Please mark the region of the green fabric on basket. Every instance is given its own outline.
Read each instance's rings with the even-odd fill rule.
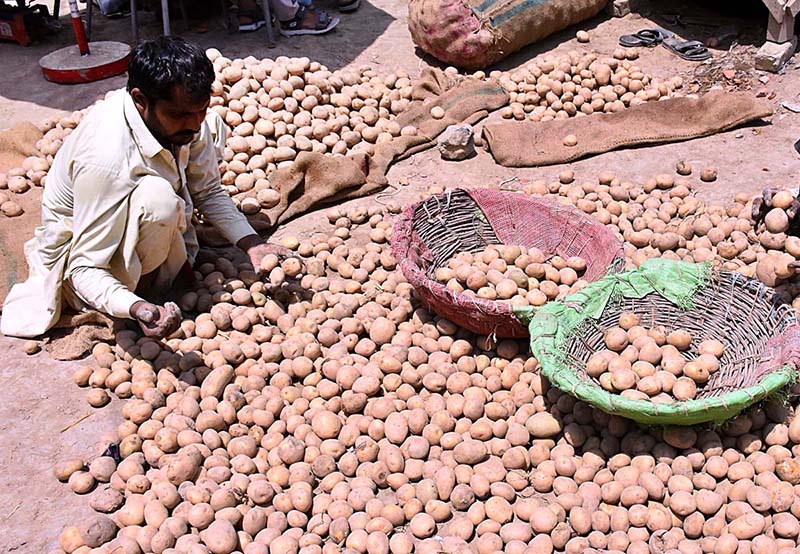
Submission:
[[[560,302],[550,302],[536,311],[519,309],[516,315],[523,321],[529,321],[531,351],[540,363],[542,374],[556,387],[608,413],[623,416],[644,424],[663,425],[689,425],[709,421],[722,421],[734,416],[748,406],[781,389],[795,380],[795,371],[787,366],[766,376],[757,385],[717,397],[680,402],[656,404],[645,400],[632,400],[607,392],[595,382],[581,377],[565,363],[567,342],[588,319],[599,319],[608,305],[623,298],[640,298],[656,292],[682,309],[691,308],[694,294],[708,283],[711,273],[710,263],[695,264],[658,258],[644,262],[639,269],[608,276],[586,286],[579,292],[565,298]]]

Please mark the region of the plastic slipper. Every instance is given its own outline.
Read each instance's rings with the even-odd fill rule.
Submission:
[[[641,30],[636,33],[627,35],[622,35],[619,39],[619,44],[626,47],[651,47],[656,46],[664,40],[675,35],[665,30],[656,28],[657,29],[645,29]]]
[[[360,0],[340,0],[338,4],[338,10],[343,13],[347,13],[352,12],[357,10],[360,5]]]
[[[662,44],[665,48],[686,60],[691,61],[703,61],[712,57],[711,53],[705,45],[699,41],[684,41],[676,37],[664,39]]]
[[[251,21],[248,23],[241,23],[241,19],[239,19],[238,28],[240,32],[250,32],[255,31],[263,27],[266,23],[263,16],[263,12],[256,9],[250,9],[248,10],[239,10],[236,14],[237,18],[246,18]]]
[[[339,18],[330,18],[326,12],[322,10],[316,13],[316,20],[312,27],[305,24],[306,7],[301,5],[298,10],[294,19],[280,23],[280,32],[283,36],[316,35],[327,33],[337,26],[340,21]]]

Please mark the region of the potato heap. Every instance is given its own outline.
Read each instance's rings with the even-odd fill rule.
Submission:
[[[576,183],[574,171],[564,171],[552,182],[536,181],[525,184],[522,190],[528,194],[544,196],[573,205],[610,227],[620,237],[630,267],[637,267],[648,258],[658,257],[695,262],[711,261],[716,265],[753,277],[786,293],[790,300],[800,296],[800,287],[788,280],[795,274],[789,264],[800,257],[800,238],[786,235],[784,219],[771,210],[770,223],[757,230],[751,218],[751,196],[745,193],[736,194],[733,202],[726,206],[705,202],[693,195],[694,184],[686,177],[660,174],[640,184],[621,180],[612,171],[602,171],[594,182]],[[782,190],[777,197],[778,205],[791,205],[782,201],[791,198],[791,193]],[[774,222],[780,218],[780,226]],[[800,300],[794,307],[800,308]]]
[[[344,155],[355,152],[371,153],[376,145],[401,135],[413,135],[418,131],[412,126],[401,128],[394,119],[411,104],[412,82],[408,73],[401,70],[383,76],[367,65],[353,70],[329,71],[324,65],[308,59],[280,56],[275,59],[229,59],[213,48],[206,51],[215,68],[216,78],[212,87],[211,109],[217,112],[231,128],[220,167],[223,186],[244,213],[250,216],[278,204],[278,194],[269,187],[267,176],[278,167],[289,166],[300,152],[310,151],[333,155]],[[638,56],[636,49],[618,50],[612,58],[574,52],[562,56],[537,59],[524,68],[513,72],[476,72],[470,77],[479,79],[496,78],[510,94],[510,104],[501,110],[502,117],[542,121],[601,112],[615,112],[628,106],[673,95],[683,85],[678,77],[662,82],[644,73],[630,62]],[[43,186],[54,155],[89,108],[64,117],[58,116],[44,121],[40,126],[45,135],[36,145],[42,156],[28,157],[22,166],[0,175],[0,187],[19,195],[33,186]],[[11,218],[24,212],[12,195],[0,191],[0,211]],[[435,118],[443,117],[444,111],[436,106],[430,113]],[[453,75],[459,71],[451,67],[444,70]]]
[[[108,396],[108,388],[125,401],[119,431],[121,463],[108,456],[59,462],[53,471],[77,493],[87,495],[98,515],[65,528],[60,537],[61,552],[84,554],[161,553],[172,554],[296,554],[581,553],[589,549],[612,552],[690,554],[716,553],[793,554],[798,545],[800,505],[794,486],[800,482],[800,416],[791,417],[781,402],[754,408],[717,430],[642,428],[625,419],[605,414],[549,386],[522,342],[474,335],[420,307],[384,241],[392,222],[377,208],[328,211],[331,230],[304,238],[284,237],[282,243],[298,252],[305,264],[265,260],[266,279],[258,279],[250,265],[217,257],[201,260],[196,270],[202,284],[181,300],[186,316],[179,331],[162,342],[123,331],[114,346],[97,346],[93,356],[99,368],[79,369],[75,379]]]
[[[36,149],[42,154],[38,156],[30,156],[24,159],[22,165],[11,169],[6,174],[0,173],[0,210],[6,217],[16,217],[21,215],[25,212],[16,200],[16,195],[23,194],[32,188],[45,185],[46,175],[50,168],[54,156],[65,139],[79,123],[87,110],[73,112],[66,116],[53,117],[42,122],[39,126],[44,135],[36,144]]]
[[[212,88],[211,109],[217,112],[232,129],[221,168],[224,186],[235,185],[240,193],[252,189],[252,182],[242,183],[245,175],[255,180],[262,179],[276,168],[290,165],[299,152],[309,151],[339,155],[360,151],[371,152],[374,144],[388,141],[397,136],[417,133],[413,126],[402,129],[394,120],[410,103],[412,87],[408,74],[402,70],[382,77],[368,66],[352,71],[331,72],[324,66],[307,58],[282,57],[261,60],[251,57],[233,60],[224,57],[216,50],[212,49],[207,52],[214,65],[218,77]]]
[[[501,109],[501,116],[507,119],[542,121],[589,115],[596,113],[613,113],[638,104],[672,96],[683,85],[680,76],[662,82],[651,77],[629,61],[639,56],[636,49],[616,51],[616,57],[600,57],[594,53],[584,54],[574,51],[562,56],[539,58],[521,69],[508,73],[492,72],[489,76],[497,78],[510,95],[510,105]]]
[[[466,252],[459,253],[449,261],[447,266],[435,269],[435,279],[452,290],[485,300],[507,302],[519,306],[540,306],[551,300],[558,299],[581,289],[587,282],[581,278],[586,268],[586,261],[579,257],[564,258],[557,256],[548,259],[540,249],[514,245],[491,245],[481,252],[474,254]]]
[[[719,370],[721,357],[724,352],[724,344],[715,340],[704,340],[699,345],[699,355],[693,359],[689,358],[688,351],[692,344],[692,336],[688,331],[681,329],[667,330],[659,325],[649,329],[641,325],[639,316],[626,311],[620,315],[619,326],[607,330],[603,336],[606,349],[598,351],[589,358],[586,365],[586,374],[597,380],[604,389],[632,400],[646,400],[658,403],[667,403],[696,399],[698,388],[708,383],[710,376]]]

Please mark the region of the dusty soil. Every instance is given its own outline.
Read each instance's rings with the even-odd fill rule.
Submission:
[[[763,38],[766,12],[753,8],[732,15],[696,4],[652,3],[620,20],[601,16],[530,47],[503,62],[501,69],[513,68],[542,53],[572,50],[612,53],[619,35],[663,23],[687,38],[707,39],[731,26],[739,32],[734,45],[729,37],[714,52],[716,62],[699,67],[670,55],[664,48],[642,51],[638,64],[645,70],[660,78],[681,74],[690,90],[706,90],[714,86],[754,90],[768,97],[777,110],[770,124],[737,130],[689,142],[613,152],[569,165],[579,180],[592,180],[600,170],[611,169],[625,179],[640,180],[662,172],[672,172],[678,159],[691,162],[701,197],[722,201],[741,191],[755,193],[767,185],[796,186],[800,157],[791,146],[797,138],[799,115],[780,107],[781,102],[797,103],[800,98],[800,73],[793,64],[781,75],[764,75],[752,70],[752,56]],[[22,353],[21,341],[0,337],[0,446],[0,552],[39,553],[55,548],[60,528],[90,513],[87,499],[73,494],[51,475],[52,464],[63,457],[76,456],[88,459],[102,453],[121,418],[119,402],[95,411],[84,402],[84,392],[72,384],[70,376],[79,363],[58,363],[42,353],[29,357]],[[173,30],[206,46],[216,46],[226,55],[266,57],[304,55],[327,64],[331,69],[369,64],[388,71],[400,67],[416,75],[423,61],[415,50],[406,27],[407,5],[400,0],[364,0],[358,13],[343,16],[338,30],[328,36],[280,39],[275,49],[267,49],[264,34],[228,34],[219,19],[191,20],[188,25],[176,18]],[[67,27],[61,34],[28,48],[2,43],[0,49],[4,67],[0,75],[0,129],[22,120],[38,120],[63,110],[79,109],[124,84],[124,76],[81,86],[58,86],[44,80],[35,65],[40,56],[72,40]],[[511,179],[552,179],[564,166],[517,170],[497,166],[485,151],[464,162],[444,162],[431,150],[394,166],[388,176],[392,183],[408,182],[394,198],[401,203],[415,199],[430,186],[483,186]],[[37,191],[31,191],[23,199],[26,215],[12,220],[0,218],[0,248],[7,266],[20,257],[22,245],[38,222]],[[130,40],[128,19],[110,21],[98,16],[93,39]],[[276,236],[288,233],[304,236],[315,231],[319,218],[310,213],[277,231]],[[154,36],[159,27],[152,15],[141,14],[142,36]],[[720,173],[715,183],[699,184],[699,169],[715,166]],[[3,270],[0,292],[24,274]],[[591,31],[591,43],[579,44],[573,39],[577,27]],[[682,14],[683,27],[661,15]],[[207,33],[196,32],[203,22],[209,27]],[[369,204],[375,199],[367,198],[355,202]]]

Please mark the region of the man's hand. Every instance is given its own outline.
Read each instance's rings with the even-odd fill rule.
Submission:
[[[752,205],[752,211],[751,216],[756,226],[762,223],[767,214],[773,207],[773,201],[775,194],[779,192],[779,189],[769,188],[763,189],[762,196],[754,198]],[[800,211],[800,201],[796,197],[790,206],[785,210],[790,221],[793,222]]]
[[[256,235],[251,235],[240,240],[237,244],[239,248],[246,252],[251,262],[256,273],[261,273],[261,263],[264,257],[270,254],[276,255],[280,261],[290,258],[297,257],[293,252],[281,246],[264,242],[260,236]]]
[[[138,321],[141,328],[146,336],[154,338],[162,338],[168,336],[180,326],[182,315],[179,307],[174,302],[167,302],[163,307],[148,302],[138,301],[132,305],[130,312],[131,316]]]

